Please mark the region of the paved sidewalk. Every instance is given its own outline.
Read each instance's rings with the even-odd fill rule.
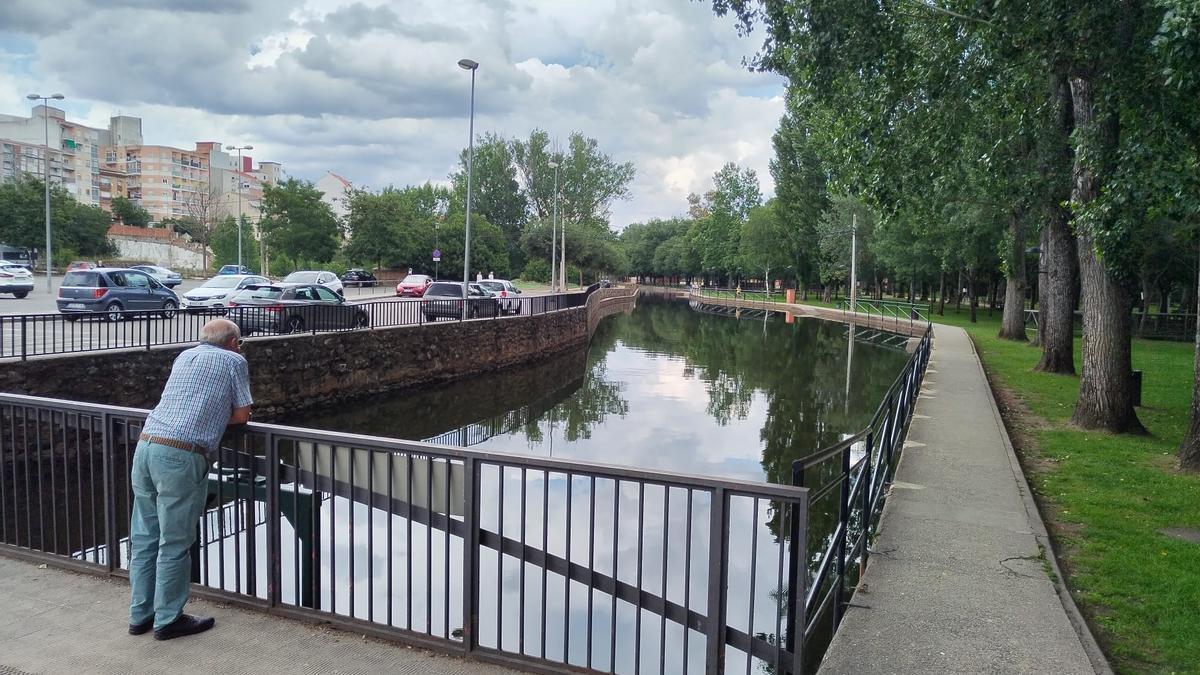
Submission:
[[[72,573],[0,557],[0,675],[31,673],[379,673],[405,673],[437,675],[501,675],[513,672],[502,668],[387,643],[324,627],[192,598],[187,611],[217,617],[216,626],[206,634],[158,642],[149,634],[134,637],[127,634],[128,586],[124,581]]]
[[[971,341],[961,328],[937,325],[930,365],[864,580],[867,588],[858,592],[823,662],[821,673],[1079,673],[1110,672],[1087,632],[1077,633],[1078,612],[1065,609],[1051,576],[1053,562],[1042,556],[1047,537],[1012,449]]]

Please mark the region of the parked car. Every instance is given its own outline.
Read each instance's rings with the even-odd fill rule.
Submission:
[[[146,264],[148,265],[134,265],[130,268],[145,272],[169,288],[174,288],[183,282],[180,274],[161,266]]]
[[[430,285],[434,283],[433,278],[427,275],[421,274],[409,274],[398,283],[395,290],[398,297],[422,297]]]
[[[120,321],[123,311],[158,311],[163,318],[173,318],[180,303],[178,296],[170,289],[140,270],[124,268],[97,268],[67,272],[58,291],[57,307],[71,321],[87,314],[102,314],[107,321]]]
[[[459,282],[434,282],[428,286],[423,295],[422,308],[426,320],[433,321],[443,317],[461,319],[463,312],[463,284]],[[497,316],[499,309],[498,298],[492,297],[490,293],[477,284],[471,283],[469,289],[467,301],[468,318],[476,318],[482,316]]]
[[[34,278],[29,269],[19,264],[6,261],[0,264],[0,293],[12,293],[17,299],[25,298],[34,288]]]
[[[244,336],[257,332],[280,333],[294,333],[309,330],[338,330],[367,327],[370,321],[367,312],[360,306],[347,303],[344,298],[323,285],[280,283],[251,286],[237,294],[231,303],[228,317],[238,325]]]
[[[422,274],[409,274],[402,280],[397,285],[395,290],[398,297],[422,297],[431,284],[435,282],[430,276]]]
[[[230,299],[239,291],[252,285],[263,284],[269,284],[270,280],[265,277],[257,275],[219,275],[208,280],[203,284],[184,293],[181,299],[181,306],[189,312],[210,311],[224,311]]]
[[[229,275],[251,275],[255,273],[244,265],[229,264],[221,267],[217,273],[218,276]]]
[[[518,297],[522,292],[509,281],[501,279],[486,279],[475,282],[496,297],[502,313],[520,314],[521,309],[521,301]]]
[[[95,269],[99,267],[98,263],[86,261],[72,261],[67,267],[65,271],[69,272],[77,270],[86,270]]]
[[[379,282],[375,275],[365,270],[359,269],[351,269],[341,276],[341,280],[345,286],[373,287],[377,286]]]
[[[283,283],[306,284],[317,284],[322,285],[334,291],[340,295],[344,293],[344,286],[342,281],[334,274],[328,271],[295,271],[288,275],[283,279]]]

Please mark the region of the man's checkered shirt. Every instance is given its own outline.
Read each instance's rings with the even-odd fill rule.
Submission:
[[[252,404],[247,362],[241,354],[211,345],[202,344],[183,352],[176,358],[159,403],[150,414],[143,429],[145,433],[197,444],[207,449],[210,456],[214,455],[233,410]]]

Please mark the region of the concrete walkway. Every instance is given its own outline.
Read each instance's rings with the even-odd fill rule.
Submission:
[[[1069,599],[1065,609],[1056,580],[1060,576],[1049,552],[1045,528],[1032,500],[969,336],[960,328],[937,325],[931,362],[864,579],[866,588],[858,592],[823,662],[821,673],[1078,673],[1111,672]]]
[[[120,580],[77,574],[0,557],[0,675],[31,673],[405,673],[437,675],[481,674],[498,675],[514,672],[502,668],[390,644],[322,626],[293,621],[193,598],[186,611],[217,617],[216,627],[204,634],[163,642],[148,634],[134,637],[127,634],[128,584]]]

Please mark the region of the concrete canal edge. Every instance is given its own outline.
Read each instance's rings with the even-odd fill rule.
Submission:
[[[601,318],[634,307],[638,287],[597,289],[584,306],[536,315],[337,332],[251,338],[242,348],[249,363],[257,419],[268,419],[284,413],[407,388],[433,385],[526,363],[586,345]],[[139,349],[105,350],[42,357],[7,363],[0,371],[0,391],[38,396],[143,408],[154,407],[177,354],[192,344]]]
[[[934,351],[906,442],[862,583],[822,662],[821,673],[974,672],[1112,673],[1105,658],[1065,587],[1046,532],[972,342],[961,328],[935,324]]]

